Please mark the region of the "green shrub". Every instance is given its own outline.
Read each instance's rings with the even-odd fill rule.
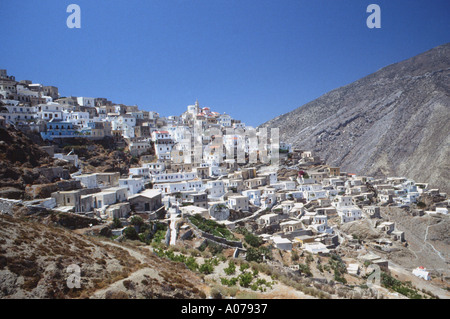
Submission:
[[[225,278],[220,277],[222,278],[220,278],[222,284],[230,287],[231,286],[235,286],[238,280],[238,278],[237,277],[233,277],[229,279]]]
[[[224,269],[224,271],[227,275],[231,275],[235,274],[236,268],[235,264],[233,260],[230,260],[228,264],[228,267]]]
[[[140,240],[140,239],[137,232],[134,227],[130,226],[126,228],[125,229],[123,232],[124,236],[128,239],[133,240]]]
[[[157,230],[157,231],[154,236],[153,238],[153,242],[156,243],[161,243],[161,241],[165,239],[166,234],[166,230]]]
[[[236,239],[231,232],[227,229],[225,225],[220,224],[212,220],[208,220],[204,218],[199,214],[195,214],[197,215],[191,216],[189,218],[190,222],[200,229],[201,230],[211,234],[215,236],[224,238],[230,240],[236,240]]]
[[[205,260],[205,262],[199,267],[199,271],[204,274],[211,274],[214,270],[214,266],[210,260]]]
[[[308,264],[299,264],[299,269],[300,273],[304,274],[308,276],[312,276],[312,274],[310,268]]]
[[[263,261],[263,257],[259,249],[253,248],[254,247],[250,247],[247,249],[246,256],[246,260],[250,262],[253,261],[260,263]]]
[[[144,223],[143,219],[141,218],[143,217],[137,216],[132,216],[131,220],[131,224],[135,226],[139,226],[139,227],[143,225]]]
[[[238,276],[239,280],[240,287],[241,286],[245,288],[248,288],[250,285],[253,279],[253,275],[249,272],[245,272]]]
[[[122,228],[123,226],[121,222],[118,218],[114,218],[112,224],[112,226],[111,226],[113,229]]]
[[[188,268],[192,271],[197,271],[199,268],[199,266],[194,257],[190,256],[191,257],[188,257],[185,263]]]
[[[297,251],[293,250],[291,255],[291,259],[294,263],[295,262],[299,260],[299,256]]]
[[[393,290],[411,299],[422,299],[422,297],[416,290],[411,287],[408,287],[408,284],[400,281],[387,274],[383,271],[381,274],[381,284],[385,287]]]
[[[243,272],[248,269],[249,269],[250,265],[247,263],[242,263],[240,266],[240,271]]]

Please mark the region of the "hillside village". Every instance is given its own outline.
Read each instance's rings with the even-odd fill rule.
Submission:
[[[12,215],[18,205],[32,215],[44,211],[76,215],[91,221],[86,225],[72,229],[88,234],[101,233],[117,242],[135,240],[148,245],[158,236],[162,245],[152,247],[158,255],[174,259],[171,248],[179,252],[188,248],[230,251],[224,264],[232,268],[231,260],[265,263],[327,283],[331,281],[345,285],[353,282],[362,285],[373,270],[368,266],[375,265],[388,275],[391,270],[390,253],[408,251],[410,239],[401,225],[389,218],[389,213],[400,211],[411,218],[437,217],[447,220],[450,201],[446,194],[430,187],[428,181],[414,181],[405,177],[376,178],[356,175],[328,165],[310,150],[293,148],[291,144],[278,141],[276,133],[256,132],[237,119],[196,102],[180,115],[162,117],[158,112],[141,110],[136,106],[116,104],[104,98],[78,97],[61,97],[57,87],[44,85],[25,80],[17,81],[4,70],[0,70],[0,130],[22,132],[39,145],[39,149],[58,164],[41,167],[39,173],[48,177],[46,182],[29,182],[17,193],[0,190],[0,207],[3,213]],[[443,252],[430,245],[443,259],[446,270],[425,269],[424,264],[409,265],[408,272],[422,281],[434,281],[441,289],[441,298],[448,289],[448,250]],[[87,157],[104,140],[111,141],[110,149],[121,154],[117,159],[118,166],[97,172]],[[342,267],[330,276],[320,270],[327,259],[340,261]],[[440,293],[421,293],[420,297],[436,296]],[[310,269],[306,260],[313,260],[314,269]],[[227,278],[220,281],[227,287]],[[101,159],[97,166],[106,163]]]

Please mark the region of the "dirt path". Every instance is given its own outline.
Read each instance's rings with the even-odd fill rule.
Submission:
[[[177,233],[177,223],[182,219],[180,218],[176,218],[176,214],[172,214],[170,217],[170,245],[176,245]]]
[[[435,248],[431,243],[427,242],[428,232],[428,231],[430,227],[438,225],[440,223],[436,223],[438,224],[430,225],[427,226],[425,235],[424,242],[432,247],[433,249],[444,262],[446,262],[446,259],[442,256],[441,252],[440,252],[436,249]]]
[[[121,249],[123,249],[130,253],[130,255],[138,260],[142,263],[147,263],[150,261],[148,257],[141,253],[133,249],[111,242],[107,241],[101,241],[102,244],[104,244],[120,248]]]

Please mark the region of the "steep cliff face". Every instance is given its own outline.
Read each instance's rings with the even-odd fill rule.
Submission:
[[[450,192],[450,42],[409,59],[386,67],[368,76],[341,88],[336,89],[301,107],[262,124],[261,127],[278,127],[280,131],[280,138],[300,148],[316,151],[328,164],[341,166],[344,171],[377,176],[389,175],[394,176],[404,176],[422,182],[426,182],[445,191]]]

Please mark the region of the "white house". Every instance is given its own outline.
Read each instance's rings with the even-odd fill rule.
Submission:
[[[141,178],[135,178],[129,177],[126,179],[119,179],[119,187],[122,187],[127,188],[128,193],[128,197],[136,194],[144,190],[144,180],[141,176]]]
[[[146,178],[150,177],[150,168],[148,167],[142,166],[144,167],[140,167],[130,168],[129,170],[129,174],[131,175],[138,176],[142,176]]]
[[[155,163],[145,163],[141,166],[148,168],[149,168],[150,175],[151,174],[158,174],[164,171],[165,169],[165,164],[162,162],[159,162]]]
[[[303,194],[304,198],[308,201],[314,200],[323,199],[327,198],[327,191],[325,190],[313,190],[311,191],[307,191],[303,192]]]
[[[361,219],[362,217],[362,211],[356,206],[349,206],[347,207],[342,207],[336,208],[338,214],[341,218],[341,223],[345,223]]]
[[[263,215],[262,216],[258,218],[258,220],[259,224],[268,225],[270,225],[278,221],[279,219],[279,214],[274,213],[271,213]]]
[[[302,248],[306,251],[307,251],[313,254],[318,254],[320,253],[325,254],[330,252],[330,251],[323,243],[317,242],[312,242],[310,243],[304,243]]]
[[[225,113],[223,114],[221,114],[217,119],[219,124],[223,127],[231,127],[231,116]]]
[[[95,98],[85,97],[77,97],[77,103],[82,106],[84,106],[95,107]]]
[[[429,272],[423,267],[418,267],[412,271],[413,274],[418,277],[428,281],[429,280],[431,280],[431,276]]]
[[[272,239],[273,242],[276,248],[283,250],[287,250],[288,251],[292,250],[292,241],[286,238],[283,238],[278,236],[274,236]]]
[[[299,229],[302,229],[302,222],[299,220],[290,220],[280,223],[280,227],[281,229],[284,233],[291,232],[295,231]]]
[[[152,181],[156,183],[171,182],[177,182],[191,180],[197,178],[197,173],[195,172],[186,172],[166,173],[162,172],[156,175],[152,175]]]
[[[278,190],[294,190],[296,189],[296,185],[295,181],[278,181],[280,182],[272,183],[270,185]]]
[[[228,199],[228,206],[230,209],[244,211],[248,211],[249,209],[249,205],[248,207],[249,200],[247,196],[242,195],[240,196],[229,196]]]
[[[158,160],[170,160],[171,158],[171,153],[174,143],[173,145],[173,141],[161,142],[159,139],[154,145],[155,151],[156,157],[157,155]]]
[[[112,187],[102,190],[101,192],[92,194],[92,195],[94,199],[94,207],[97,208],[104,208],[107,206],[120,202],[126,201],[128,196],[127,189],[128,188],[116,187]]]
[[[87,112],[71,112],[69,113],[68,113],[65,120],[72,123],[73,124],[78,126],[81,128],[87,128],[88,126],[88,122],[89,124],[92,120],[89,119],[89,113]]]
[[[190,181],[177,182],[165,183],[158,183],[154,184],[154,189],[159,189],[165,194],[181,192],[186,191],[199,191],[204,189],[204,187],[203,183],[199,180],[192,180]]]
[[[225,193],[225,189],[224,184],[222,180],[211,180],[213,181],[208,181],[205,186],[209,197],[216,198],[223,196]]]
[[[63,112],[62,114],[63,109],[62,105],[52,102],[50,103],[44,104],[40,104],[36,106],[37,113],[37,117],[41,119],[49,121],[53,118],[61,120],[63,119]]]
[[[448,210],[447,207],[436,207],[436,213],[445,214],[445,215],[448,214]]]
[[[315,229],[317,232],[321,233],[330,232],[331,230],[328,226],[327,222],[328,218],[327,215],[321,215],[317,214],[313,217],[313,221],[311,227]]]
[[[277,173],[276,171],[274,172],[267,172],[259,174],[259,176],[268,176],[269,184],[270,185],[276,184],[278,182],[277,177]]]
[[[280,150],[290,153],[292,153],[292,144],[284,142],[280,142],[279,145]]]
[[[125,124],[134,128],[136,125],[136,118],[132,116],[127,114],[128,115],[122,115],[117,118],[118,123],[123,125],[124,124]]]
[[[82,175],[73,176],[72,178],[76,180],[80,181],[80,182],[82,186],[90,189],[99,187],[98,183],[97,182],[97,176],[94,174],[80,174]]]
[[[31,120],[36,119],[38,115],[37,115],[35,107],[25,106],[19,105],[21,106],[15,106],[17,105],[10,106],[6,105],[5,107],[8,109],[8,113],[4,113],[2,114],[8,122],[15,124],[18,122],[30,121]]]
[[[276,192],[275,188],[269,188],[267,187],[263,189],[263,193],[261,196],[261,208],[270,208],[274,206],[276,204],[277,200]]]
[[[344,208],[353,206],[352,196],[344,196],[338,195],[334,200],[332,203],[333,206],[337,208]]]
[[[261,205],[261,190],[259,189],[249,189],[251,190],[246,190],[242,191],[242,194],[247,197],[249,201],[252,205],[259,206]]]
[[[293,199],[291,200],[297,199],[301,199],[305,198],[303,196],[303,192],[299,191],[291,191],[286,193],[286,198],[289,199]]]

